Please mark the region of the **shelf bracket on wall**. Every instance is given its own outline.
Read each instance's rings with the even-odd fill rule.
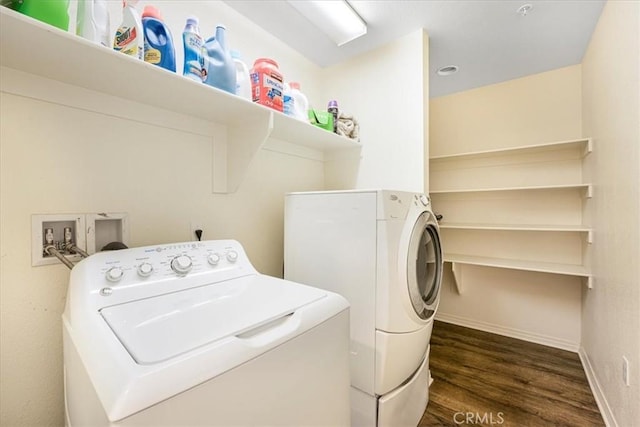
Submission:
[[[252,161],[273,130],[273,112],[265,111],[250,118],[251,123],[243,122],[227,125],[226,138],[218,138],[213,141],[213,162],[212,185],[213,193],[233,193],[237,191]]]
[[[593,151],[593,140],[592,138],[588,138],[583,153],[583,157],[585,157]]]
[[[462,294],[462,273],[461,266],[459,263],[453,262],[451,263],[454,282],[458,294]]]
[[[593,289],[593,282],[594,280],[592,276],[589,276],[584,278],[584,282],[586,283],[588,289]]]

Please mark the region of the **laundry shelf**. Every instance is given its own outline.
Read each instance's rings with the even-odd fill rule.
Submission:
[[[445,194],[468,193],[505,192],[510,191],[530,191],[553,190],[581,190],[585,191],[585,197],[589,198],[592,197],[592,184],[568,184],[566,185],[554,185],[532,186],[496,187],[498,188],[472,188],[450,189],[444,190],[442,189],[430,190],[430,194]]]
[[[461,292],[464,264],[581,277],[591,288],[592,279],[588,269],[581,265],[544,262],[536,261],[535,255],[529,259],[526,242],[555,242],[544,254],[558,254],[558,259],[573,259],[562,256],[567,251],[582,254],[583,259],[588,259],[593,233],[589,227],[580,225],[585,198],[593,197],[593,185],[582,182],[585,157],[593,151],[592,138],[578,138],[569,140],[496,149],[490,149],[431,156],[430,179],[434,208],[446,218],[455,218],[455,222],[442,221],[439,225],[443,232],[444,245],[449,240],[454,251],[473,253],[469,255],[451,253],[445,254],[445,260],[450,262],[455,285]],[[506,244],[511,245],[515,259],[484,256],[483,248]],[[484,247],[480,244],[486,238]]]
[[[584,277],[590,277],[591,275],[585,267],[581,265],[553,263],[524,260],[518,260],[456,254],[444,253],[444,261],[449,262],[510,269],[533,271],[547,273],[568,275]]]
[[[502,231],[531,232],[568,232],[587,233],[587,243],[592,243],[592,232],[591,228],[581,225],[531,224],[505,224],[483,223],[453,223],[443,222],[438,224],[440,229],[474,230]]]
[[[71,85],[216,123],[227,127],[227,141],[216,142],[225,146],[214,148],[214,180],[214,192],[232,192],[236,191],[252,159],[268,138],[272,137],[294,144],[306,146],[321,151],[329,151],[358,149],[360,144],[349,139],[318,128],[221,90],[205,85],[99,45],[4,7],[0,7],[0,36],[2,43],[0,62],[2,66]],[[24,46],[34,47],[27,50]]]
[[[433,156],[429,158],[432,161],[447,160],[470,159],[490,157],[494,157],[502,155],[517,154],[532,154],[549,151],[576,149],[581,151],[583,157],[592,152],[592,142],[591,137],[571,140],[538,144],[516,147],[469,152],[454,154]]]
[[[271,138],[292,142],[298,145],[304,146],[326,152],[330,152],[344,150],[359,149],[361,144],[353,140],[336,134],[312,125],[306,122],[295,119],[282,113],[270,110],[274,120],[273,129],[270,135]],[[257,104],[252,105],[261,108],[267,108]]]
[[[464,229],[487,230],[523,231],[539,231],[562,232],[589,232],[592,230],[586,226],[578,225],[571,225],[527,224],[505,224],[473,223],[453,223],[443,222],[438,224],[440,229]]]
[[[565,264],[525,260],[519,260],[466,255],[459,254],[445,253],[443,261],[453,263],[454,274],[459,291],[462,289],[459,271],[454,264],[464,264],[507,269],[519,270],[572,276],[584,278],[589,288],[592,288],[592,276],[588,269],[583,265]]]

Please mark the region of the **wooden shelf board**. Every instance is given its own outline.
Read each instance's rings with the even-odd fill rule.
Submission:
[[[351,149],[357,149],[361,147],[360,143],[351,139],[336,134],[283,114],[279,112],[273,111],[274,122],[274,126],[270,137],[281,140],[290,141],[295,137],[295,144],[324,151],[329,151]]]
[[[537,144],[518,147],[512,147],[477,151],[446,155],[431,156],[430,161],[444,160],[448,159],[477,158],[488,157],[505,154],[529,154],[546,151],[551,151],[565,149],[582,149],[584,156],[592,151],[590,138],[582,138],[580,139],[554,142],[550,143]]]
[[[529,231],[568,232],[583,232],[588,233],[592,230],[588,227],[580,225],[553,225],[531,224],[500,224],[478,223],[454,223],[442,222],[438,224],[440,229],[452,229],[475,230],[513,231]]]
[[[430,190],[429,194],[443,194],[466,193],[496,192],[515,191],[525,191],[548,190],[563,190],[582,189],[590,193],[591,189],[591,184],[575,184],[571,185],[556,185],[534,186],[509,187],[487,188],[461,189],[450,189],[446,190],[440,189]]]
[[[262,117],[274,114],[274,129],[271,136],[281,140],[322,150],[357,148],[360,144],[347,138],[334,134],[219,89],[193,81],[175,73],[104,47],[72,34],[18,13],[5,7],[0,7],[0,35],[2,42],[0,53],[0,62],[3,66],[68,84],[225,125],[238,126],[251,126],[255,121],[262,122]],[[24,49],[25,44],[38,47],[38,54],[34,55],[32,50]]]
[[[561,264],[556,263],[516,260],[497,258],[475,256],[456,254],[450,254],[444,253],[444,260],[448,262],[491,267],[539,272],[574,276],[585,277],[591,277],[591,275],[585,267],[581,265]]]

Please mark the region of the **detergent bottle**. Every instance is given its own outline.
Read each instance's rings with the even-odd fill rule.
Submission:
[[[294,104],[295,100],[292,97],[291,92],[291,88],[288,82],[283,82],[283,89],[282,94],[283,108],[282,112],[286,115],[290,116],[294,116]]]
[[[329,101],[327,110],[333,117],[333,132],[336,133],[337,131],[337,127],[339,111],[338,104],[336,100],[332,100],[330,101]]]
[[[283,75],[279,71],[278,63],[272,59],[268,58],[259,58],[255,60],[254,65],[251,71],[252,96],[253,102],[261,104],[278,111],[283,112],[283,103],[284,81]]]
[[[110,34],[110,19],[106,0],[78,0],[76,23],[76,34],[86,39],[107,47],[111,47]]]
[[[23,14],[67,31],[69,27],[69,16],[68,12],[69,4],[69,0],[50,0],[46,1],[40,0],[15,0],[11,2],[3,1],[3,5],[8,4],[8,6]]]
[[[204,69],[206,73],[204,79],[204,83],[209,85],[226,91],[235,95],[236,85],[236,66],[227,47],[225,35],[226,29],[223,25],[218,25],[214,36],[208,39],[205,43],[205,65]]]
[[[309,103],[307,98],[301,91],[300,87],[300,83],[296,82],[290,82],[290,95],[293,101],[293,110],[291,115],[299,120],[303,121],[308,122],[308,115]]]
[[[144,53],[144,37],[141,19],[135,7],[139,0],[123,0],[123,17],[122,22],[116,31],[114,41],[114,50],[124,53],[142,60]]]
[[[236,69],[236,87],[235,94],[241,97],[250,101],[252,100],[251,88],[251,84],[249,70],[247,66],[242,60],[241,54],[235,50],[231,50],[230,53],[235,65]]]
[[[145,62],[154,64],[173,72],[176,72],[175,54],[175,50],[171,33],[168,27],[166,26],[158,9],[151,5],[147,5],[144,9],[142,17],[142,22],[144,33],[144,58]]]
[[[203,73],[204,65],[203,51],[204,47],[203,40],[199,31],[199,22],[197,17],[189,17],[186,22],[185,28],[183,32],[184,60],[183,75],[186,77],[198,82],[202,83],[204,79]]]

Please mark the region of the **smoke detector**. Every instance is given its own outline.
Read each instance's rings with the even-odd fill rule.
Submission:
[[[531,4],[525,4],[518,8],[517,13],[522,16],[524,17],[525,16],[530,12],[533,7]]]

